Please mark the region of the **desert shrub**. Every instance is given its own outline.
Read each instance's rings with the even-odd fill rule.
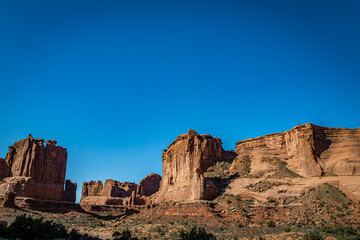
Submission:
[[[35,219],[31,217],[27,217],[26,215],[22,215],[17,217],[13,223],[8,227],[9,234],[10,234],[9,238],[32,239],[46,239],[63,238],[67,237],[67,231],[62,224],[55,223],[51,221],[45,221],[41,218],[37,218]]]
[[[274,221],[268,221],[267,224],[268,227],[275,227],[276,225]]]
[[[161,228],[161,227],[158,226],[156,230],[162,237],[163,235],[164,237],[165,233]]]
[[[15,221],[8,227],[0,227],[0,238],[11,239],[18,239],[27,240],[40,239],[38,240],[47,239],[64,239],[75,240],[79,239],[86,240],[94,240],[99,239],[95,237],[91,237],[86,234],[84,235],[79,233],[75,230],[72,230],[69,234],[66,229],[62,224],[51,221],[45,221],[41,218],[33,218],[30,216],[22,215],[16,217]]]
[[[325,233],[335,235],[339,238],[336,239],[359,240],[360,240],[360,235],[359,231],[354,228],[350,226],[340,225],[335,225],[334,227],[326,226],[321,227],[320,230]]]
[[[184,230],[180,230],[180,239],[183,240],[216,240],[216,238],[213,234],[209,233],[208,233],[202,228],[198,228],[194,227],[188,232]]]
[[[131,235],[131,231],[128,229],[123,230],[120,234],[120,232],[116,231],[112,234],[112,238],[113,236],[115,240],[138,240],[138,238],[136,237],[132,238]]]
[[[288,227],[284,229],[284,232],[291,232],[291,228],[289,227]]]
[[[324,239],[322,235],[319,231],[315,229],[310,229],[312,230],[308,230],[305,234],[303,239],[306,240],[322,240]]]
[[[81,234],[75,230],[73,228],[68,235],[68,240],[99,240],[99,238],[90,236],[87,234]]]

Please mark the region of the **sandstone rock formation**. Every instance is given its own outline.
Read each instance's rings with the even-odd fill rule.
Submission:
[[[161,176],[157,174],[153,173],[152,173],[140,181],[137,187],[137,195],[146,196],[150,196],[155,193],[159,191],[161,179]]]
[[[121,197],[129,197],[133,191],[136,191],[137,185],[134,183],[126,182],[122,183],[111,179],[106,179],[104,186],[103,184],[100,180],[96,182],[95,181],[85,182],[83,183],[82,196],[82,197],[95,196]]]
[[[4,200],[2,204],[3,207],[14,207],[16,206],[15,202],[16,194],[12,191],[6,191],[4,195]]]
[[[258,176],[265,176],[274,169],[268,160],[274,157],[286,162],[289,169],[298,174],[304,177],[312,177],[326,175],[332,175],[345,176],[360,175],[360,129],[334,128],[322,127],[311,124],[307,124],[297,126],[290,130],[283,133],[277,133],[241,141],[236,144],[236,152],[239,156],[238,159],[242,156],[247,155],[252,157],[251,174]]]
[[[67,153],[66,149],[56,145],[56,141],[46,141],[46,147],[43,139],[35,139],[30,135],[26,139],[15,142],[13,146],[10,146],[5,159],[0,159],[0,177],[4,183],[0,185],[0,195],[4,195],[6,191],[10,190],[15,192],[17,196],[26,197],[32,197],[41,199],[58,200],[63,200],[64,194],[64,188],[66,168],[67,158]],[[72,189],[73,194],[77,191]]]
[[[126,182],[122,183],[111,179],[106,179],[104,186],[100,180],[96,182],[95,181],[85,182],[83,183],[82,194],[80,204],[85,205],[104,205],[123,204],[126,198],[130,197],[132,193],[136,191],[137,187],[135,183]]]
[[[327,183],[338,188],[354,201],[360,201],[360,128],[355,129],[322,127],[311,124],[306,124],[297,126],[283,133],[277,133],[255,138],[244,140],[237,143],[235,151],[238,155],[230,166],[230,171],[229,175],[234,176],[234,175],[241,176],[232,180],[226,192],[228,194],[238,195],[242,198],[250,198],[261,202],[274,201],[291,201],[313,188],[321,184]],[[249,172],[245,178],[243,172],[245,164]],[[269,187],[260,186],[265,180]],[[261,191],[254,191],[254,189],[261,189]]]
[[[76,195],[77,183],[74,183],[69,180],[66,180],[65,185],[65,190],[64,190],[62,199],[63,201],[74,202],[76,201]]]
[[[81,205],[120,205],[132,207],[136,205],[147,205],[152,203],[151,196],[159,190],[160,183],[161,177],[157,174],[152,173],[140,181],[139,186],[134,183],[126,182],[121,182],[109,179],[106,180],[104,186],[101,181],[96,181],[84,182],[83,184],[81,201],[80,202]]]
[[[212,137],[208,134],[200,135],[193,130],[189,130],[187,134],[182,134],[172,143],[168,146],[168,150],[164,150],[162,157],[163,163],[162,179],[160,189],[156,196],[156,202],[167,201],[172,200],[176,201],[193,200],[210,199],[214,197],[219,193],[214,183],[204,177],[204,171],[216,162],[221,160],[224,152],[220,138]]]

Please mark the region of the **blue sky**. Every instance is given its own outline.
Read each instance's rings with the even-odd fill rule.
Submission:
[[[202,134],[208,133],[221,138],[225,149],[233,149],[239,140],[287,130],[299,124],[310,122],[325,126],[355,128],[360,126],[360,44],[360,1],[308,1],[304,0],[286,1],[99,1],[30,1],[0,0],[0,157],[5,157],[9,145],[31,133],[35,138],[54,139],[68,150],[67,178],[77,182],[79,194],[83,181],[111,179],[137,182],[151,172],[161,173],[161,152],[179,135],[192,128]]]

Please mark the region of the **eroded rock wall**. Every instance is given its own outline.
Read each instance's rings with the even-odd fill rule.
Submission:
[[[334,128],[322,127],[311,124],[306,124],[295,127],[283,133],[278,133],[245,140],[237,142],[235,152],[240,156],[248,155],[252,157],[251,174],[258,176],[265,176],[274,167],[266,161],[274,157],[286,162],[289,169],[304,177],[312,177],[326,175],[336,175],[343,176],[360,175],[360,129]]]
[[[65,191],[64,189],[62,200],[64,201],[75,202],[76,200],[76,195],[77,183],[74,183],[69,180],[66,180],[65,185]]]
[[[193,130],[189,130],[188,134],[183,134],[177,137],[175,141],[169,145],[167,150],[164,150],[162,157],[163,165],[162,178],[159,192],[156,195],[155,202],[167,201],[171,200],[178,201],[210,199],[216,196],[218,192],[215,185],[208,179],[204,178],[204,171],[216,162],[222,159],[222,155],[224,151],[222,147],[222,143],[220,139],[209,135],[199,135]]]
[[[110,179],[106,179],[104,184],[100,180],[96,182],[95,181],[85,182],[83,183],[82,194],[80,204],[87,205],[104,205],[123,204],[125,198],[129,198],[133,192],[135,192],[138,186],[134,183],[128,182],[121,182]]]
[[[67,153],[66,149],[56,145],[56,141],[47,141],[45,147],[43,139],[34,139],[30,134],[27,138],[16,142],[10,147],[5,159],[0,159],[0,178],[4,181],[0,186],[0,194],[2,195],[9,190],[14,191],[17,196],[26,197],[32,197],[41,199],[56,200],[63,200],[67,158]],[[75,194],[76,192],[76,184],[75,186]],[[71,199],[74,199],[72,195]]]

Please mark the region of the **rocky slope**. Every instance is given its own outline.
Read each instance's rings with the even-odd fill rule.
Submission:
[[[43,139],[34,139],[30,134],[26,139],[18,141],[10,147],[5,159],[0,159],[0,177],[3,181],[0,185],[0,195],[4,195],[8,191],[13,191],[17,196],[26,197],[31,197],[41,199],[75,201],[76,188],[76,184],[67,179],[64,191],[67,157],[67,153],[66,149],[56,145],[57,141],[46,141],[46,147]]]

